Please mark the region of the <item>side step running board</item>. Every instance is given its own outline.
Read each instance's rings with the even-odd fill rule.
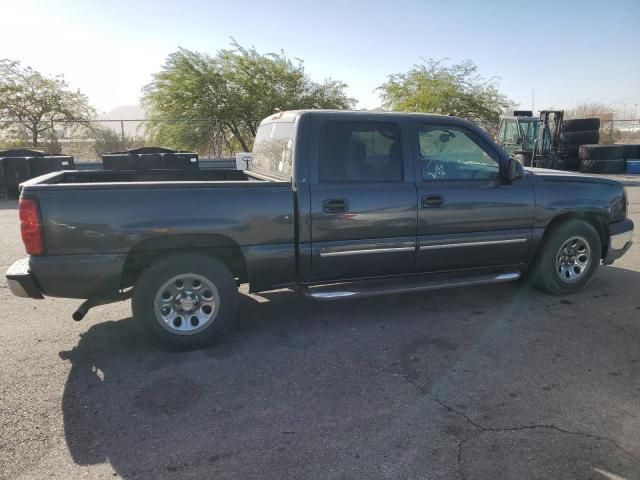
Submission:
[[[346,298],[354,298],[390,294],[459,287],[463,287],[512,281],[519,279],[522,274],[517,270],[505,271],[479,274],[474,276],[439,278],[434,277],[426,279],[422,276],[420,280],[404,280],[400,282],[396,279],[390,280],[383,284],[380,280],[318,285],[310,286],[301,288],[301,292],[306,296],[321,300],[332,300]]]

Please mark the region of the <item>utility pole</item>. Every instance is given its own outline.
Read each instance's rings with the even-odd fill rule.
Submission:
[[[536,90],[532,89],[531,96],[531,107],[533,115],[535,116],[534,101],[535,91]]]

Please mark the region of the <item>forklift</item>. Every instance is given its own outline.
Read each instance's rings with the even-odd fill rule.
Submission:
[[[534,117],[532,111],[516,110],[512,116],[502,117],[497,140],[509,154],[518,160],[525,166],[559,169],[566,169],[566,154],[563,147],[562,137],[564,110],[544,110],[539,112],[539,117]]]

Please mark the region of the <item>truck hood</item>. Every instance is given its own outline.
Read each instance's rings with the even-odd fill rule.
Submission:
[[[525,167],[525,171],[530,174],[548,181],[578,182],[585,183],[597,183],[615,185],[621,185],[618,181],[600,176],[583,174],[578,172],[557,170],[534,167]]]

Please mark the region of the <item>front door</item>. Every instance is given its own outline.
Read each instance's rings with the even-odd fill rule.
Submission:
[[[351,279],[410,273],[414,271],[416,256],[417,206],[416,188],[413,179],[411,156],[401,124],[393,121],[363,120],[351,121],[326,119],[318,123],[313,137],[317,139],[311,178],[311,268],[313,281]]]
[[[515,265],[524,261],[529,248],[534,212],[533,188],[527,178],[519,179],[507,185],[500,176],[500,160],[498,154],[484,136],[469,127],[443,123],[422,123],[417,125],[418,153],[419,157],[416,171],[419,208],[418,219],[418,245],[417,270],[423,272],[429,272]]]

